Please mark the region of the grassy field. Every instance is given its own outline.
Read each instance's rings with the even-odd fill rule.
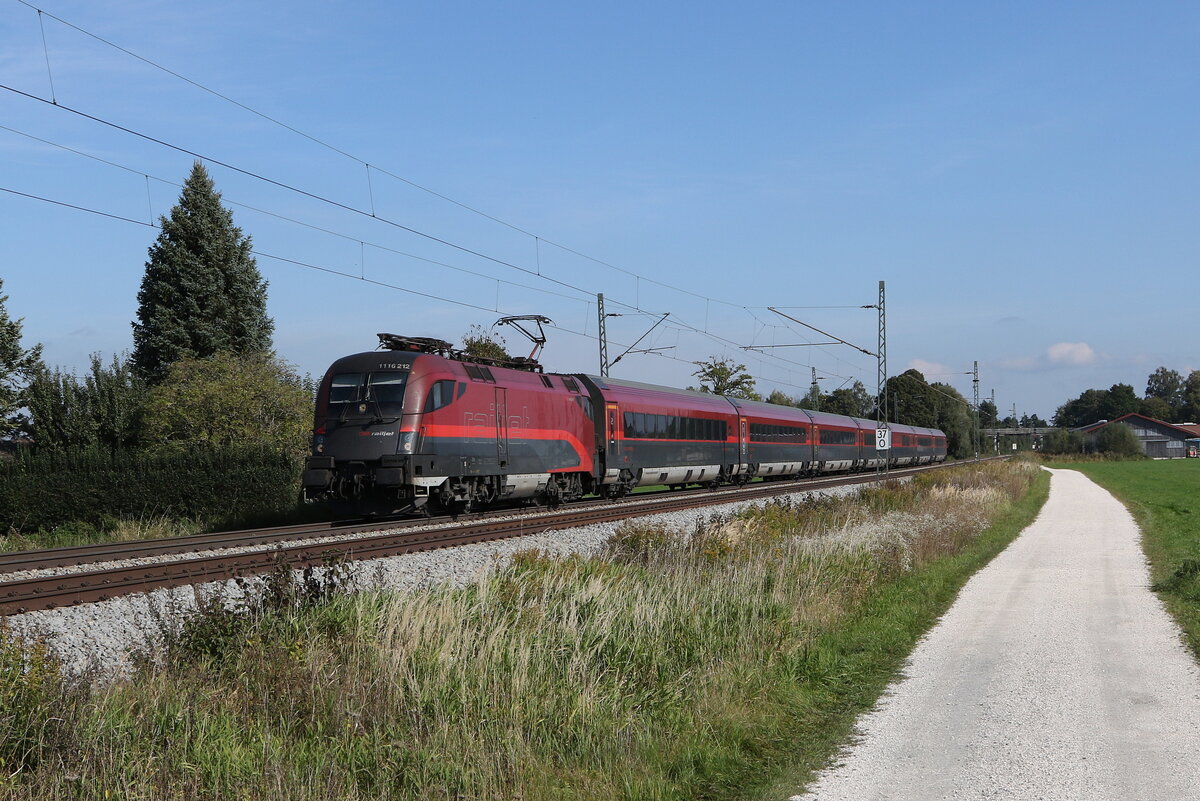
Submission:
[[[14,642],[0,648],[0,798],[342,799],[778,799],[796,791],[846,737],[856,715],[873,703],[918,639],[953,600],[962,584],[1032,520],[1048,492],[1046,473],[1029,464],[986,464],[866,489],[857,498],[826,498],[714,521],[684,536],[650,527],[626,526],[597,557],[560,559],[530,552],[462,589],[352,596],[308,592],[284,581],[245,611],[212,610],[171,634],[167,660],[121,682],[100,687],[66,681],[36,644],[22,654]]]
[[[1143,546],[1151,565],[1153,587],[1184,630],[1194,652],[1200,657],[1200,459],[1179,459],[1167,461],[1146,461],[1057,463],[1052,466],[1079,470],[1119,498],[1133,514],[1143,532]]]

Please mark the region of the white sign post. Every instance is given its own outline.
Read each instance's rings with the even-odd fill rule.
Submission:
[[[876,451],[888,451],[891,447],[891,438],[890,429],[886,427],[876,428]]]

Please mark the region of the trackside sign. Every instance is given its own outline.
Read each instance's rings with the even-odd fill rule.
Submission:
[[[881,451],[891,450],[891,433],[889,428],[886,427],[876,428],[876,450]]]

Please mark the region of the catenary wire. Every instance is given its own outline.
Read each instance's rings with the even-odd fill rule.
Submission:
[[[376,220],[399,229],[483,259],[585,294],[595,295],[586,289],[539,273],[535,271],[411,227],[385,217],[378,216],[333,199],[297,187],[166,141],[64,104],[54,103],[41,97],[1,83],[0,88],[21,96],[59,109],[176,151],[226,168],[243,175],[370,219]],[[684,325],[697,333],[740,347],[736,342],[717,337],[696,326]],[[812,366],[771,354],[763,354],[774,360],[800,367]],[[642,313],[639,305],[620,302],[614,298],[612,302]],[[746,309],[746,306],[722,302],[734,308]]]
[[[498,281],[510,286],[539,292],[577,302],[588,302],[584,299],[502,279],[436,260],[420,256],[373,242],[368,242],[356,237],[223,197],[230,204],[363,245],[369,245],[376,249],[439,266],[492,281]],[[71,147],[6,126],[0,125],[0,129],[43,143],[133,174],[150,178],[168,185],[178,187],[182,184],[156,176],[151,176],[133,168]],[[721,345],[741,348],[741,344],[688,323],[676,315],[674,320],[679,328],[708,338]],[[612,297],[611,304],[648,316],[655,313],[632,306]],[[811,365],[763,353],[781,363],[807,368]],[[751,307],[742,307],[753,317],[760,320]],[[837,377],[849,380],[853,379],[828,371]],[[578,290],[586,293],[589,300],[592,295],[584,290]]]
[[[372,198],[371,216],[375,216],[370,174],[372,169],[423,192],[531,238],[539,245],[543,243],[602,266],[660,287],[712,303],[717,303],[733,308],[748,308],[742,304],[712,297],[644,275],[550,239],[416,182],[403,176],[374,164],[331,143],[250,106],[181,73],[118,44],[85,28],[44,10],[26,0],[16,0],[21,4],[37,12],[40,18],[44,15],[84,35],[102,43],[190,85],[361,165],[366,169],[368,185]],[[792,308],[857,308],[853,306],[826,306],[822,307],[787,307]],[[537,274],[542,277],[539,264]]]
[[[249,251],[254,255],[325,273],[360,281],[406,293],[479,311],[494,313],[500,310],[481,306],[463,301],[359,276],[330,268],[280,256],[255,249]],[[148,228],[159,229],[157,224],[105,212],[87,207],[0,186],[0,191],[13,195],[79,211]],[[588,333],[551,323],[547,327],[594,341],[598,338]],[[764,375],[760,379],[771,383],[799,389],[804,387],[786,380]],[[695,361],[661,353],[655,355],[681,363],[695,365]],[[618,347],[628,345],[620,341],[609,340]]]
[[[222,200],[231,205],[345,240],[448,269],[482,278],[491,281],[498,281],[509,286],[537,292],[577,302],[589,302],[593,296],[585,293],[583,298],[543,288],[499,278],[456,265],[407,252],[307,222],[229,198],[223,195]],[[181,183],[157,176],[150,175],[134,168],[22,131],[0,124],[0,129],[136,175],[174,187],[183,187]]]

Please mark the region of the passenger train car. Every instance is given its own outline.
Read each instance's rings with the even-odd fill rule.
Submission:
[[[587,495],[618,497],[641,485],[717,485],[871,469],[885,465],[883,453],[875,449],[875,421],[585,374],[547,374],[531,360],[472,360],[441,341],[380,334],[382,349],[335,360],[318,387],[312,454],[303,475],[303,492],[308,499],[335,501],[359,514],[388,514],[432,508],[460,511],[503,501],[529,500],[553,504]],[[944,462],[947,440],[940,430],[889,424],[892,434],[891,466]]]

